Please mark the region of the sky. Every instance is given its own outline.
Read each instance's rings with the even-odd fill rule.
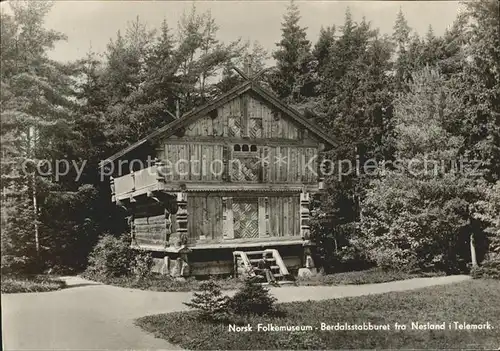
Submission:
[[[193,2],[189,1],[81,1],[57,0],[46,18],[46,27],[57,30],[67,35],[68,41],[58,43],[49,55],[54,59],[65,62],[75,60],[84,57],[91,47],[94,52],[103,53],[110,39],[115,37],[117,31],[126,29],[128,22],[135,20],[137,16],[151,28],[159,28],[161,22],[165,18],[171,27],[176,27],[178,19],[183,12],[191,9]],[[453,22],[461,7],[458,1],[309,1],[296,1],[301,13],[301,26],[307,27],[308,39],[314,43],[317,39],[321,27],[333,25],[339,26],[343,25],[346,8],[350,8],[354,20],[361,20],[363,16],[383,33],[391,34],[397,13],[401,7],[410,26],[417,32],[423,35],[431,24],[436,34],[442,34]],[[195,1],[197,9],[201,12],[210,10],[219,27],[219,41],[228,42],[240,38],[244,40],[257,41],[270,52],[275,49],[275,43],[280,40],[282,18],[289,4],[289,0],[277,1],[265,1],[250,0],[246,1]],[[2,10],[6,10],[7,4],[3,1],[1,5]]]

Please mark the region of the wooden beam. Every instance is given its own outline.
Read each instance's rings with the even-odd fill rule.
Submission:
[[[270,195],[284,193],[296,193],[300,192],[304,189],[304,185],[300,183],[230,183],[218,181],[207,182],[189,181],[179,181],[175,182],[169,182],[165,184],[161,184],[161,187],[155,185],[133,192],[129,192],[117,195],[115,199],[117,206],[123,200],[129,200],[131,195],[135,196],[138,203],[143,200],[138,196],[146,195],[148,190],[154,191],[157,190],[175,193],[180,191],[191,192],[222,192],[230,194],[232,192],[259,192]],[[318,183],[305,184],[305,189],[307,192],[314,193],[319,191],[319,187]]]
[[[166,247],[162,245],[158,244],[159,245],[145,244],[135,244],[130,246],[133,248],[142,249],[144,249],[150,251],[158,252],[171,253],[177,253],[175,254],[187,252],[188,253],[192,251],[190,248],[186,247],[178,247],[172,246]]]
[[[168,140],[168,145],[177,145],[194,144],[192,143],[201,144],[210,144],[210,145],[227,143],[252,144],[264,146],[266,145],[273,146],[293,146],[300,147],[317,148],[319,144],[314,142],[309,142],[305,143],[302,141],[294,139],[278,138],[265,138],[253,139],[233,137],[225,137],[203,136],[198,136],[194,137],[190,136],[185,136],[180,139],[172,139]]]
[[[235,66],[231,67],[243,78],[246,80],[249,80],[250,79],[245,72],[241,71],[240,69]]]
[[[165,109],[165,111],[168,115],[174,119],[174,120],[178,118],[178,117],[169,111],[170,110]]]
[[[146,249],[150,251],[169,253],[177,253],[181,250],[188,252],[192,252],[198,250],[223,249],[250,248],[262,248],[280,246],[301,246],[299,247],[314,245],[312,242],[303,240],[296,237],[282,237],[282,239],[275,237],[270,237],[268,241],[267,238],[257,240],[255,239],[250,240],[246,239],[237,239],[229,240],[226,242],[214,242],[190,245],[190,247],[177,247],[173,246],[165,247],[162,245],[158,245],[142,244],[134,245],[131,247]]]
[[[244,95],[240,97],[240,108],[241,118],[242,136],[244,137],[248,137],[249,133],[249,129],[248,110],[248,95]]]
[[[266,72],[270,69],[269,68],[265,68],[261,70],[252,76],[252,80],[254,81],[264,74]]]
[[[303,246],[309,243],[308,241],[305,241],[296,237],[268,237],[270,238],[250,239],[238,239],[228,240],[225,242],[218,242],[197,244],[190,246],[190,250],[220,249],[244,248],[248,248],[252,247],[257,248],[261,248],[277,246]]]

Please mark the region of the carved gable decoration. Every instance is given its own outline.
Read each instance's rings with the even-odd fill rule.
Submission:
[[[326,134],[299,113],[282,102],[270,92],[251,81],[246,81],[227,93],[222,95],[211,102],[189,112],[180,118],[157,130],[151,134],[105,160],[100,164],[103,166],[119,158],[133,150],[149,143],[154,139],[176,137],[199,137],[203,136],[236,138],[265,139],[315,140],[330,146],[335,145],[334,141]]]

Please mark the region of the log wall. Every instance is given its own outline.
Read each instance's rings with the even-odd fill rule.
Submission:
[[[164,246],[166,242],[166,236],[169,231],[168,225],[164,214],[160,215],[143,217],[139,217],[134,219],[134,233],[135,243],[139,245],[147,245]]]

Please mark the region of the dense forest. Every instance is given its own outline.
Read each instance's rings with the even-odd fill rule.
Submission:
[[[110,40],[103,58],[91,51],[78,62],[62,63],[50,59],[48,54],[57,42],[66,39],[65,34],[46,29],[43,22],[52,5],[43,1],[12,1],[10,13],[1,12],[1,88],[2,272],[80,271],[86,267],[88,253],[103,233],[121,234],[127,230],[123,216],[111,202],[108,179],[101,179],[97,165],[105,158],[175,118],[177,105],[181,114],[234,87],[242,79],[231,67],[241,67],[247,57],[255,70],[267,68],[260,82],[325,130],[339,143],[322,157],[364,165],[369,159],[373,166],[341,174],[324,169],[326,190],[312,206],[314,235],[317,241],[321,263],[326,269],[346,269],[367,264],[404,269],[462,272],[479,265],[500,267],[500,35],[499,2],[494,0],[463,3],[464,9],[441,37],[430,28],[423,37],[410,28],[401,9],[390,35],[383,35],[366,20],[355,21],[348,10],[343,23],[326,23],[315,43],[308,40],[297,5],[291,2],[282,20],[282,35],[271,53],[256,42],[223,42],[218,39],[218,25],[210,13],[199,13],[194,6],[175,23],[164,23],[153,31],[139,17]],[[429,166],[415,160],[437,161]],[[272,57],[273,66],[265,67]]]

